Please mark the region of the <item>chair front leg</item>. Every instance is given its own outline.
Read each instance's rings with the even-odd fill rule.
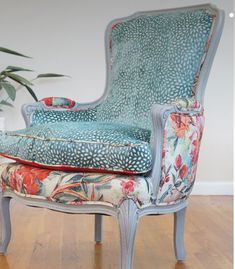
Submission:
[[[1,233],[0,250],[0,254],[5,254],[7,250],[7,248],[11,238],[11,227],[10,214],[9,207],[11,198],[9,197],[3,197],[2,193],[0,191],[0,207],[1,225]]]
[[[133,201],[129,199],[124,201],[121,205],[119,209],[118,219],[120,232],[120,236],[121,258],[121,269],[132,269],[133,260],[134,244],[138,220],[138,215],[137,213],[138,209],[136,205]]]
[[[95,242],[97,243],[101,243],[102,241],[102,215],[98,214],[95,214]]]
[[[176,258],[178,261],[182,261],[185,260],[186,252],[185,254],[184,239],[184,235],[186,208],[184,208],[179,211],[174,213],[174,242],[175,254]]]

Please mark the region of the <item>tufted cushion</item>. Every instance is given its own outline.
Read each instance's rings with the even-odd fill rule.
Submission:
[[[74,122],[70,122],[62,123],[43,124],[17,131],[7,132],[0,136],[0,153],[3,155],[21,162],[57,169],[72,170],[113,171],[127,173],[146,173],[151,169],[152,157],[149,143],[150,137],[150,131],[142,128],[121,124],[116,124],[92,122],[82,122],[78,123]]]
[[[152,186],[150,179],[146,177],[111,174],[81,173],[76,173],[57,171],[53,171],[46,169],[36,168],[31,166],[15,163],[11,164],[4,164],[0,165],[0,187],[4,190],[9,190],[14,192],[18,195],[50,201],[79,206],[86,203],[102,204],[118,206],[124,199],[129,198],[134,200],[139,207],[145,206],[151,204]]]

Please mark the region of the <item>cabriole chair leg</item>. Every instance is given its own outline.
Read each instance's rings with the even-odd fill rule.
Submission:
[[[133,201],[133,200],[128,199],[130,200],[125,200],[121,205],[119,209],[118,219],[120,232],[120,236],[121,258],[121,269],[132,269],[133,260],[134,244],[136,231],[138,220],[138,216],[137,211],[138,209]]]
[[[101,243],[102,241],[102,215],[98,214],[95,214],[95,242],[97,243]]]
[[[0,193],[0,207],[1,225],[1,233],[0,250],[0,254],[5,254],[7,250],[7,248],[11,238],[11,227],[10,214],[9,207],[11,198],[9,197],[3,197],[2,193]]]
[[[186,252],[185,254],[184,239],[184,235],[186,208],[184,208],[179,211],[174,213],[174,242],[175,254],[176,258],[178,261],[182,261],[185,260]]]

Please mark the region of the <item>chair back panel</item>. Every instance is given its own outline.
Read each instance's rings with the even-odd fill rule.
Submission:
[[[202,65],[205,58],[213,28],[215,16],[211,10],[206,8],[192,9],[178,10],[160,13],[142,13],[118,22],[111,27],[109,44],[110,66],[107,95],[103,103],[97,110],[97,119],[104,121],[125,123],[145,128],[151,128],[151,108],[154,103],[165,104],[169,104],[180,98],[186,98],[194,96],[198,76]]]

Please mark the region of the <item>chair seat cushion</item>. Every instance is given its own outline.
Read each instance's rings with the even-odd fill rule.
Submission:
[[[98,173],[79,173],[59,171],[54,171],[17,163],[0,164],[0,187],[5,191],[11,191],[20,196],[41,199],[53,202],[56,202],[73,205],[80,205],[86,203],[104,204],[112,206],[117,206],[125,199],[129,198],[134,200],[139,207],[145,206],[151,204],[152,186],[150,179],[148,177],[140,176],[113,174],[108,173],[104,174]]]
[[[146,173],[151,169],[152,159],[151,151],[149,143],[151,133],[149,130],[128,125],[97,122],[60,122],[58,123],[49,123],[31,127],[22,130],[7,132],[0,136],[0,154],[4,156],[18,161],[22,163],[58,170],[105,172],[115,172],[131,174]]]

